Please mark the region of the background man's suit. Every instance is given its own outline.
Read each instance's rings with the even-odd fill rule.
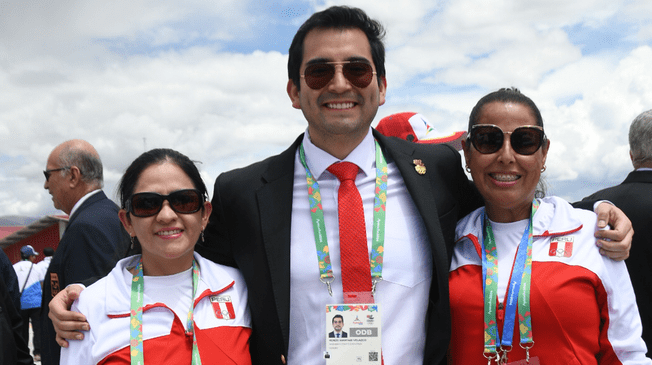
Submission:
[[[632,223],[634,234],[629,258],[625,261],[632,281],[643,325],[643,338],[648,348],[648,357],[652,346],[652,267],[651,263],[652,255],[652,171],[632,171],[621,184],[596,192],[583,200],[596,200],[605,199],[611,201],[626,214]]]
[[[348,338],[348,333],[343,331],[342,330],[340,338]],[[329,333],[329,338],[335,338],[336,336],[335,337],[335,332],[333,331]]]
[[[107,198],[103,191],[99,191],[86,199],[69,219],[67,227],[49,266],[43,284],[43,294],[41,318],[42,322],[42,361],[44,365],[53,364],[59,364],[60,348],[56,342],[54,328],[48,317],[49,310],[48,305],[53,296],[60,290],[72,283],[79,283],[91,277],[103,277],[114,267],[117,260],[125,256],[130,244],[128,236],[124,230],[118,216],[119,208],[114,202]]]
[[[290,323],[290,241],[295,154],[303,136],[299,137],[292,146],[280,154],[244,168],[224,173],[216,179],[211,220],[206,230],[206,244],[198,243],[197,252],[220,263],[237,266],[241,271],[248,286],[253,328],[250,347],[254,364],[281,364],[281,355],[287,356]],[[450,335],[450,323],[448,291],[448,275],[450,252],[446,245],[453,245],[456,221],[481,204],[481,199],[461,169],[460,155],[449,146],[418,145],[394,138],[387,138],[374,131],[374,136],[381,146],[386,157],[394,161],[402,176],[407,189],[423,219],[432,250],[433,269],[428,312],[425,363],[435,364],[444,359]],[[427,169],[423,176],[415,171],[414,159],[421,159]]]

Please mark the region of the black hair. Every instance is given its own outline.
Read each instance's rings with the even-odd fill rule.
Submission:
[[[510,103],[515,103],[523,105],[529,108],[536,121],[536,125],[544,128],[543,119],[539,109],[533,101],[528,97],[520,92],[519,88],[512,87],[508,88],[502,88],[497,91],[488,94],[481,98],[473,108],[469,118],[467,144],[470,144],[470,135],[473,125],[478,124],[478,120],[482,112],[483,107],[487,104],[494,102]],[[535,191],[535,198],[543,198],[547,192],[547,184],[543,176],[541,175]],[[544,133],[544,146],[547,139]]]
[[[121,207],[125,209],[127,200],[133,195],[134,190],[139,178],[143,171],[152,165],[170,162],[181,168],[192,181],[195,189],[199,190],[204,199],[207,200],[207,189],[194,162],[181,153],[171,149],[153,149],[142,154],[132,162],[125,172],[118,186],[118,192],[120,199]]]
[[[288,70],[288,76],[299,90],[300,88],[300,68],[303,61],[304,42],[305,38],[310,31],[316,28],[327,29],[350,29],[355,28],[359,29],[365,33],[369,42],[373,61],[376,71],[379,84],[385,75],[385,49],[382,40],[385,35],[385,31],[383,27],[379,22],[371,19],[362,9],[344,6],[334,6],[325,10],[313,14],[299,29],[295,35],[289,49]]]
[[[485,105],[494,102],[501,102],[505,103],[510,102],[520,104],[528,107],[535,118],[537,125],[543,128],[543,120],[540,112],[537,106],[531,99],[520,92],[520,90],[514,87],[502,88],[497,91],[488,94],[481,98],[473,108],[469,118],[468,130],[469,134],[473,125],[478,124],[478,120]]]
[[[344,322],[344,319],[342,315],[339,314],[335,315],[332,319],[332,323],[334,323],[334,321],[337,317],[338,318],[342,319],[342,322]]]

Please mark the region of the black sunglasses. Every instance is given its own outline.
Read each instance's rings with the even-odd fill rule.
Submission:
[[[360,88],[365,88],[370,85],[376,72],[374,72],[371,65],[362,61],[345,61],[341,62],[323,62],[310,64],[305,68],[304,73],[301,77],[305,80],[307,86],[312,89],[317,90],[324,87],[335,77],[335,65],[342,65],[342,71],[345,78],[354,86]]]
[[[497,152],[502,148],[504,141],[504,134],[510,134],[510,146],[517,154],[524,155],[532,155],[542,146],[546,138],[543,129],[538,126],[523,126],[515,128],[512,132],[503,132],[501,128],[495,125],[479,124],[472,127],[468,139],[479,152],[483,154],[491,154]]]
[[[70,169],[70,167],[61,167],[63,168],[59,168],[46,170],[43,171],[46,181],[46,182],[49,181],[49,177],[51,176],[52,172],[60,171]]]
[[[172,192],[168,195],[163,195],[152,192],[146,192],[134,194],[127,200],[125,208],[127,211],[137,217],[147,217],[155,215],[161,211],[163,203],[166,199],[173,211],[182,214],[190,214],[198,211],[203,207],[204,197],[197,189],[185,189]]]

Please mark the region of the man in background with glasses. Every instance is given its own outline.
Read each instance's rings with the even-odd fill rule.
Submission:
[[[129,239],[118,218],[119,207],[105,195],[101,189],[103,185],[103,168],[99,155],[92,145],[82,140],[70,140],[59,145],[49,155],[46,166],[44,187],[52,196],[54,206],[69,215],[68,224],[47,270],[43,284],[41,346],[42,364],[59,364],[60,348],[55,339],[55,332],[51,321],[48,317],[48,304],[55,295],[68,284],[81,282],[91,277],[101,277],[107,274],[114,266],[118,259],[123,257],[129,248]]]

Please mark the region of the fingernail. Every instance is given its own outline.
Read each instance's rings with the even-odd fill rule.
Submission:
[[[78,340],[82,340],[83,339],[83,335],[79,334],[74,337]]]

